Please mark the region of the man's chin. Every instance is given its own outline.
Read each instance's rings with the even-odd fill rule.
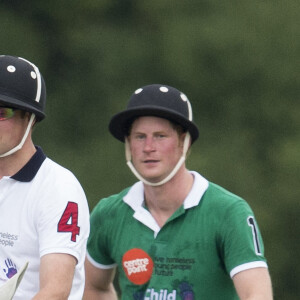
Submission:
[[[164,178],[165,177],[155,175],[143,174],[140,175],[147,181],[153,183],[157,183],[163,180]]]

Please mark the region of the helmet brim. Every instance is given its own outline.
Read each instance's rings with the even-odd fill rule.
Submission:
[[[138,117],[145,116],[153,116],[162,118],[167,119],[178,124],[182,126],[184,130],[186,130],[191,134],[192,143],[198,138],[199,134],[197,126],[193,122],[188,120],[184,116],[173,110],[160,107],[162,106],[156,107],[151,105],[147,106],[146,105],[135,108],[128,109],[117,114],[113,116],[109,124],[109,130],[114,137],[122,142],[124,142],[127,135],[132,122]]]
[[[20,110],[30,112],[35,114],[37,122],[38,121],[40,121],[44,119],[45,117],[45,113],[41,111],[41,110],[39,107],[35,108],[32,103],[30,104],[28,104],[23,101],[10,97],[6,95],[0,94],[0,105],[6,105],[10,107],[20,109]]]

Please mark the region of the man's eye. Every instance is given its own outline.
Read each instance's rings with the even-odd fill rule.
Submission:
[[[157,134],[155,137],[158,139],[162,139],[166,137],[166,135],[164,134]]]
[[[145,138],[145,136],[143,135],[137,135],[134,137],[138,140],[141,140]]]

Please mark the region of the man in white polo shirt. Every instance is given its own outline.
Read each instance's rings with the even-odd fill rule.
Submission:
[[[45,118],[46,89],[44,79],[36,66],[23,58],[4,55],[0,55],[0,62],[0,291],[7,281],[17,275],[28,262],[28,267],[18,288],[12,300],[67,299],[77,300],[82,298],[85,280],[83,264],[86,250],[86,243],[89,233],[89,211],[87,201],[83,190],[80,184],[73,174],[47,157],[40,147],[34,145],[32,138],[32,129],[34,125]]]

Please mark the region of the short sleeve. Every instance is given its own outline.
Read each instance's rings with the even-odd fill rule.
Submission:
[[[77,261],[85,255],[87,239],[89,234],[89,211],[86,197],[81,186],[72,173],[66,172],[64,180],[59,182],[54,182],[51,187],[51,191],[45,192],[41,198],[37,217],[38,223],[37,227],[39,238],[39,242],[40,256],[51,253],[66,253],[75,257]]]
[[[110,223],[106,216],[106,208],[105,204],[108,199],[102,199],[95,207],[92,212],[90,217],[91,229],[90,234],[87,245],[88,258],[93,265],[100,268],[109,268],[114,267],[115,263],[111,257],[109,249],[110,239],[110,233],[109,226],[110,228]]]
[[[264,255],[264,247],[262,237],[253,212],[249,206],[244,200],[240,199],[228,207],[221,227],[222,251],[224,258],[225,266],[227,271],[232,277],[240,271],[256,267],[267,267]]]

